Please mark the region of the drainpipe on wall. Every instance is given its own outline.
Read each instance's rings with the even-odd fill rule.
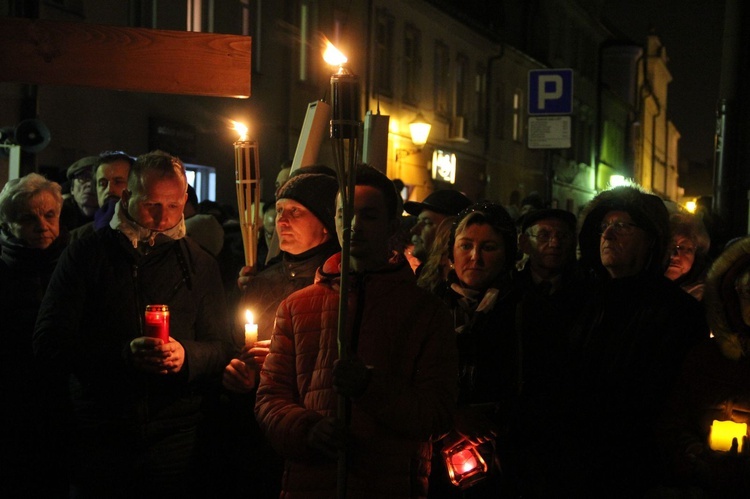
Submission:
[[[487,58],[487,73],[486,80],[487,78],[486,97],[485,96],[486,105],[485,120],[484,155],[487,156],[489,152],[489,148],[491,131],[491,119],[492,111],[491,107],[492,95],[492,70],[493,64],[504,56],[504,45],[500,44],[500,54]]]

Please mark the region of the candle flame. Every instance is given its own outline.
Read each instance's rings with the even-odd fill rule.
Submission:
[[[247,308],[245,313],[246,317],[246,320],[248,324],[254,324],[253,319],[254,321],[254,318],[252,312],[248,309]]]
[[[239,136],[239,141],[245,141],[247,138],[248,131],[248,127],[242,123],[238,122],[231,120],[233,121],[231,121],[235,130],[239,133],[240,137]]]
[[[326,47],[324,52],[323,57],[326,63],[333,66],[340,66],[347,62],[347,57],[333,45],[330,41],[326,40]]]

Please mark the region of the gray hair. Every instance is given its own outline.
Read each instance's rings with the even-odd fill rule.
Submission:
[[[23,177],[9,180],[0,193],[0,226],[7,228],[12,223],[16,222],[26,207],[29,200],[41,192],[46,191],[50,193],[56,199],[58,206],[58,211],[62,209],[63,200],[61,191],[61,187],[58,183],[49,180],[37,173],[31,173]]]

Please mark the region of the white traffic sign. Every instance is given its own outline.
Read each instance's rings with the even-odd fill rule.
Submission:
[[[571,116],[538,116],[528,118],[528,148],[533,149],[562,149],[571,147]]]

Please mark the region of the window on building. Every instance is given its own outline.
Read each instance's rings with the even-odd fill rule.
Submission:
[[[476,66],[475,78],[474,95],[475,108],[474,117],[474,128],[476,132],[482,132],[486,130],[487,108],[486,110],[487,104],[486,100],[487,96],[486,83],[486,67],[481,63]]]
[[[393,55],[393,34],[395,21],[393,16],[385,9],[378,9],[376,15],[375,38],[375,57],[374,78],[375,90],[380,95],[389,96],[393,96],[392,53]]]
[[[407,24],[404,29],[404,47],[403,70],[403,100],[407,103],[415,106],[419,104],[420,96],[421,44],[421,32],[413,25]]]
[[[447,45],[440,41],[436,41],[435,45],[434,68],[434,106],[436,114],[448,119],[451,115],[449,105],[450,75],[450,67],[449,50]]]
[[[505,93],[505,85],[501,82],[494,87],[494,120],[493,124],[494,134],[496,138],[501,139],[505,138],[505,122],[506,118]]]
[[[515,89],[513,96],[513,140],[520,143],[523,139],[523,118],[522,114],[523,104],[523,95],[521,89]]]
[[[467,98],[469,83],[469,62],[468,58],[465,54],[459,53],[456,58],[455,79],[454,77],[455,85],[454,107],[456,116],[460,116],[467,117],[468,113]]]

